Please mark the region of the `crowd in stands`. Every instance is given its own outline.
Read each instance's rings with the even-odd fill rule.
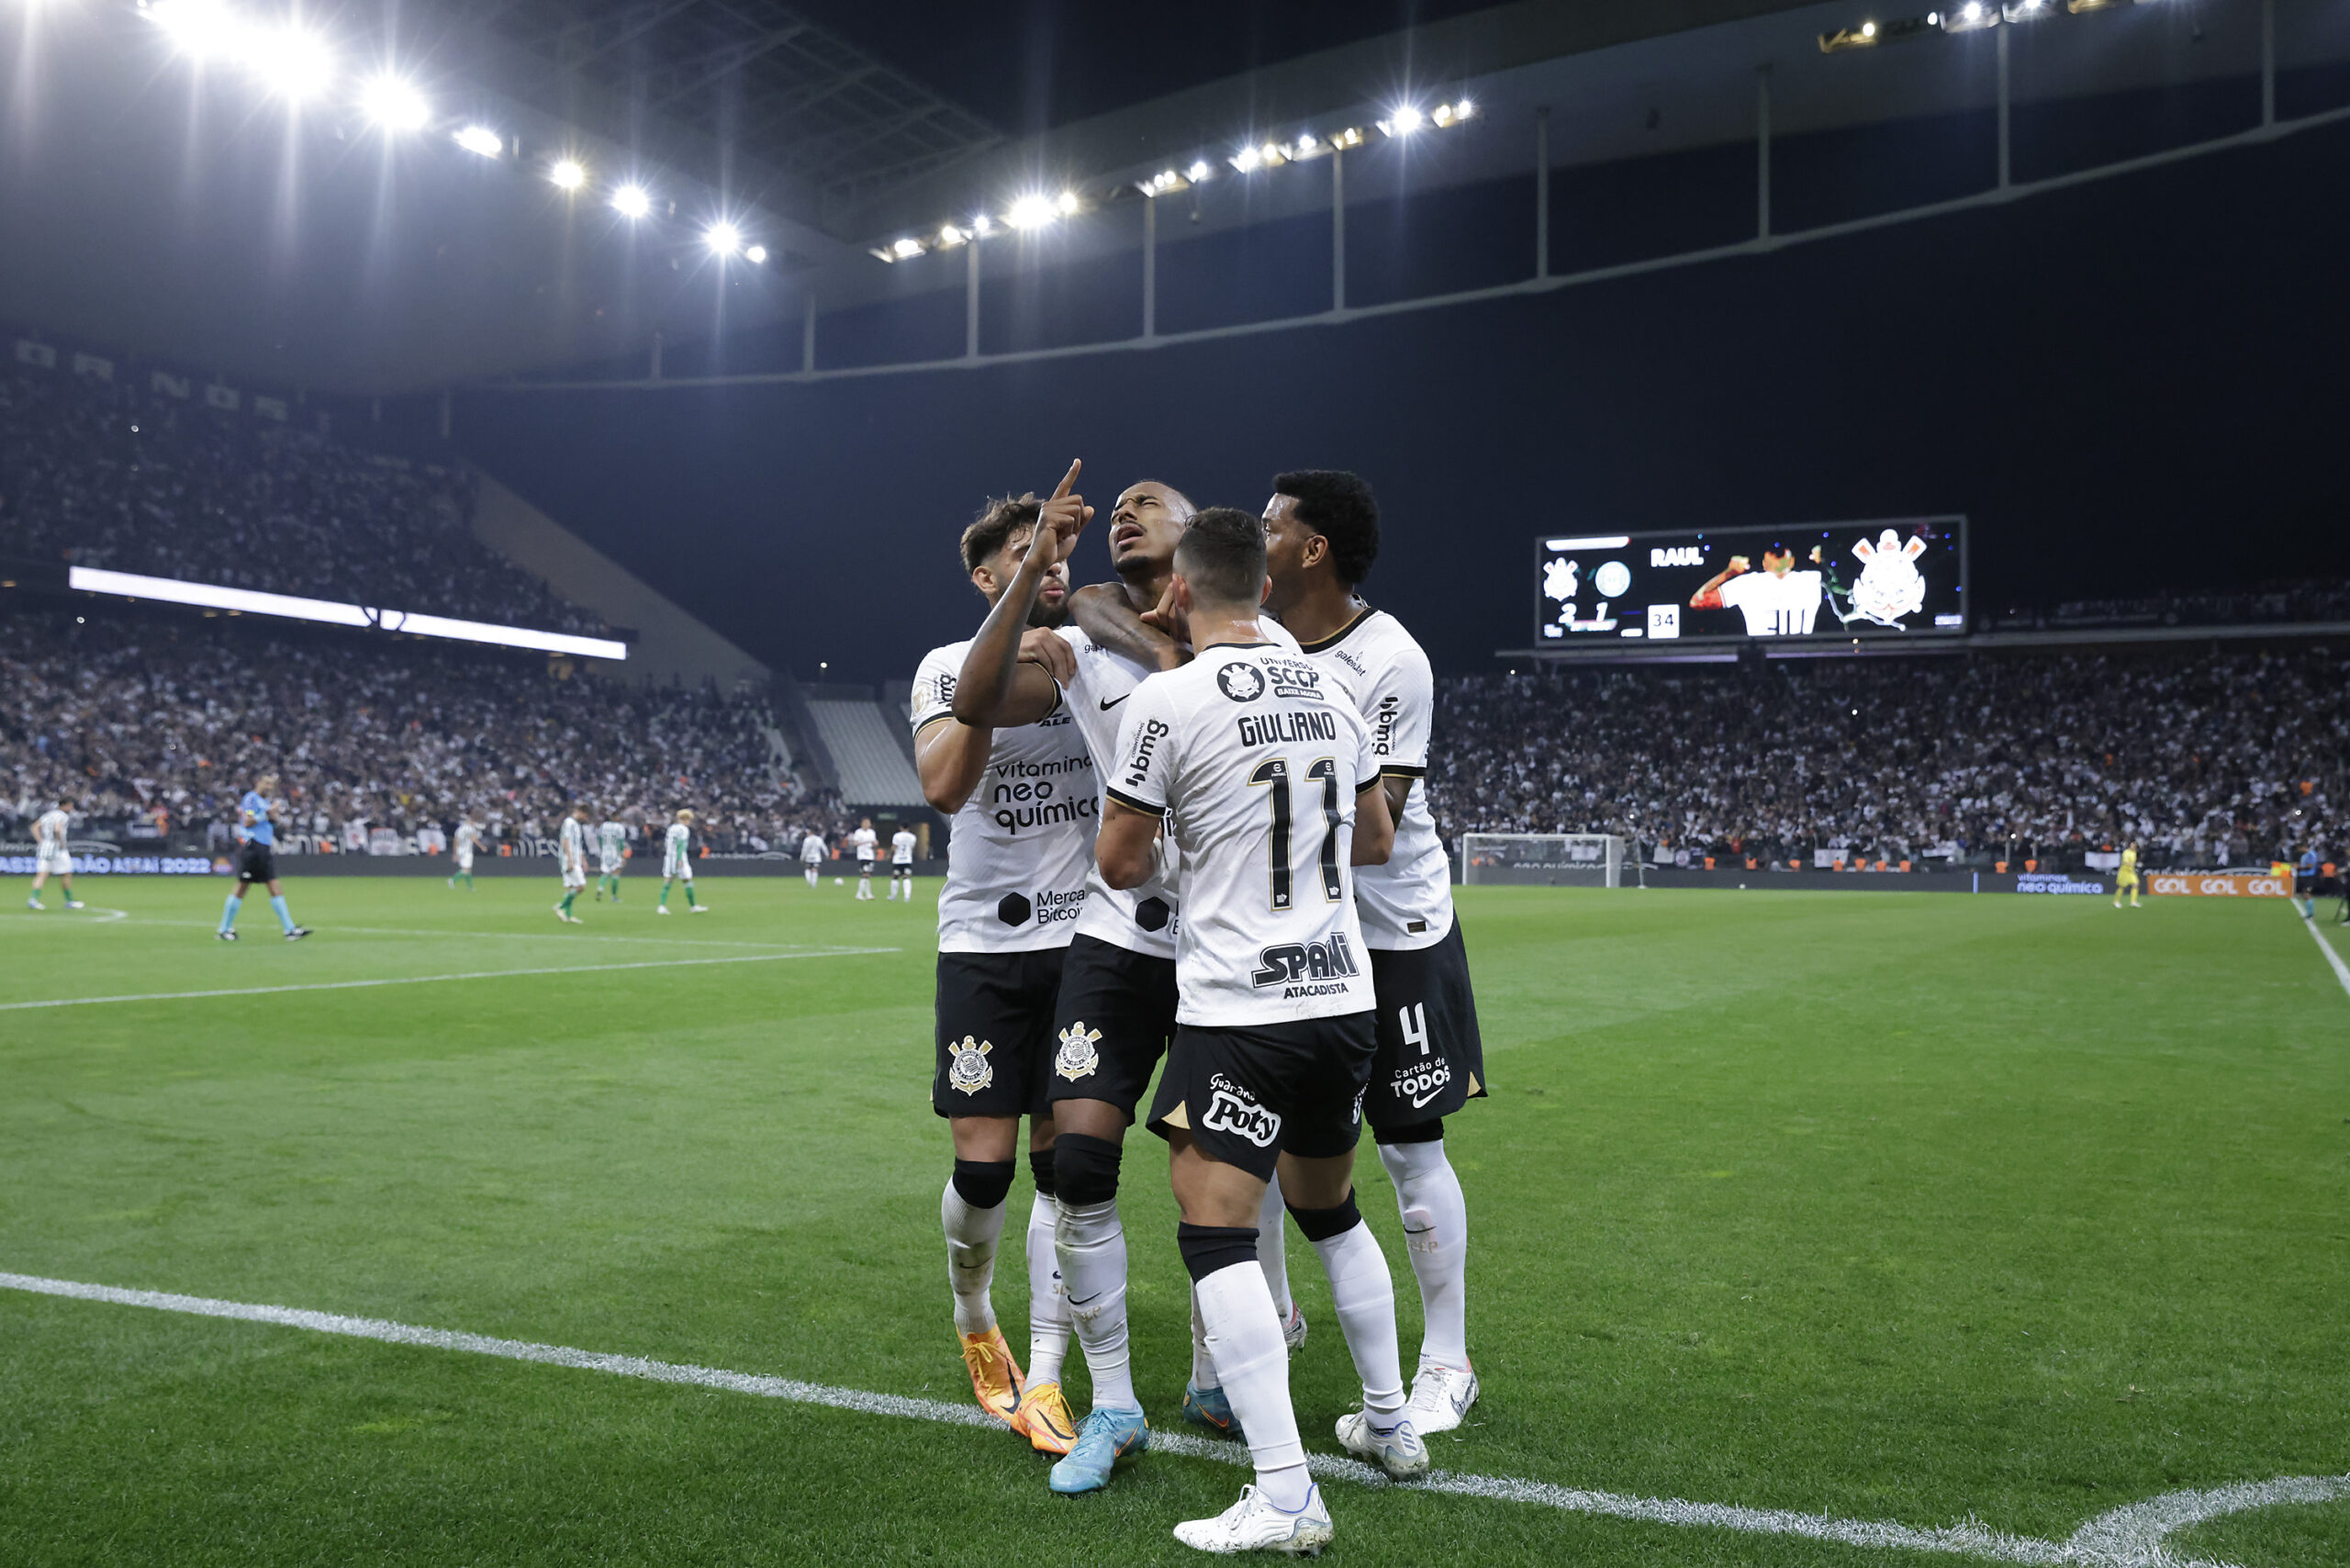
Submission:
[[[471,535],[474,482],[468,473],[363,453],[303,429],[243,419],[139,386],[17,364],[0,376],[0,554],[535,628],[595,633],[602,629],[594,615],[569,604]]]
[[[44,610],[0,619],[0,838],[21,840],[50,802],[69,794],[81,803],[76,822],[122,822],[132,837],[203,835],[207,848],[226,847],[238,800],[262,773],[276,774],[297,849],[322,840],[341,850],[363,850],[383,830],[411,845],[446,843],[464,814],[485,826],[493,844],[525,849],[553,837],[570,801],[587,801],[597,822],[615,817],[655,843],[678,807],[695,809],[698,843],[718,853],[794,853],[811,829],[833,846],[856,823],[779,767],[769,737],[776,720],[764,693],[636,688],[586,678],[556,678],[543,658],[492,648],[266,627],[258,622],[169,617],[90,617]]]
[[[2350,583],[2336,579],[2280,581],[2242,591],[2164,593],[2060,602],[2052,611],[2012,610],[1995,619],[1988,630],[2226,625],[2350,621]]]
[[[1463,832],[1619,833],[1651,854],[1658,845],[1725,860],[1813,864],[1816,850],[1843,848],[1851,860],[2079,863],[2082,854],[2140,840],[2151,867],[2257,866],[2311,847],[2338,861],[2350,836],[2350,660],[2332,651],[2219,652],[2201,646],[2109,654],[2046,653],[1540,672],[1440,680],[1427,790],[1448,844]]]

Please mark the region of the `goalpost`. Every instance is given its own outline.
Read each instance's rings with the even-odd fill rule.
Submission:
[[[1594,834],[1542,834],[1469,833],[1462,835],[1462,880],[1468,884],[1510,884],[1620,888],[1626,842],[1620,835]]]

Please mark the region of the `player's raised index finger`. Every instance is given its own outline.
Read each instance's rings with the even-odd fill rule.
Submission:
[[[1073,460],[1066,475],[1054,492],[1051,498],[1056,499],[1063,498],[1069,494],[1080,474],[1081,467],[1081,460]]]

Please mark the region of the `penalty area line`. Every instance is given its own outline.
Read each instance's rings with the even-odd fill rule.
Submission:
[[[0,1272],[0,1287],[46,1295],[288,1327],[382,1343],[469,1353],[950,1426],[998,1428],[1001,1424],[971,1406],[823,1385],[794,1380],[297,1308],[222,1300]],[[1523,1504],[1662,1525],[1811,1539],[1866,1549],[1921,1551],[2011,1563],[2057,1565],[2072,1560],[2065,1543],[1997,1532],[1972,1521],[1941,1530],[1796,1512],[1610,1494],[1515,1478],[1437,1471],[1417,1482],[1398,1484],[1359,1461],[1316,1453],[1308,1460],[1317,1476],[1368,1485]],[[1149,1447],[1158,1451],[1245,1466],[1250,1456],[1241,1444],[1153,1431]],[[2152,1568],[2159,1557],[2112,1559]],[[2161,1531],[2151,1536],[2158,1553]]]
[[[800,951],[600,964],[558,966],[233,988],[39,1000],[0,1003],[0,1012],[153,1002],[373,988],[492,979],[579,974],[884,954],[901,951],[893,947],[844,947]]]

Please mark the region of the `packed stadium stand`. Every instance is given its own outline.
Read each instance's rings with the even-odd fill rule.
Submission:
[[[803,787],[778,764],[771,737],[776,721],[765,697],[552,678],[543,659],[491,649],[267,629],[259,622],[75,614],[38,610],[0,619],[0,837],[21,838],[48,801],[69,794],[83,803],[76,829],[223,846],[238,797],[262,771],[275,771],[294,812],[297,852],[323,840],[340,849],[364,848],[379,828],[408,841],[430,826],[450,834],[463,812],[487,825],[493,843],[526,847],[551,834],[570,801],[655,834],[678,806],[696,809],[702,841],[721,853],[792,852],[811,828],[835,842],[843,825],[836,803]]]
[[[2350,660],[2335,650],[2226,651],[2209,645],[2088,653],[2064,651],[1889,659],[1774,661],[1758,665],[1556,671],[1440,680],[1428,790],[1448,842],[1464,831],[1619,833],[1644,847],[1780,866],[1835,847],[1852,859],[1986,865],[2006,859],[2078,868],[2086,853],[2141,839],[2150,864],[2186,868],[2268,862],[2311,846],[2341,860],[2350,834]]]
[[[0,377],[0,555],[570,632],[601,632],[599,621],[477,542],[469,529],[475,482],[464,470],[358,451],[309,431],[238,420],[126,383],[19,367]]]

